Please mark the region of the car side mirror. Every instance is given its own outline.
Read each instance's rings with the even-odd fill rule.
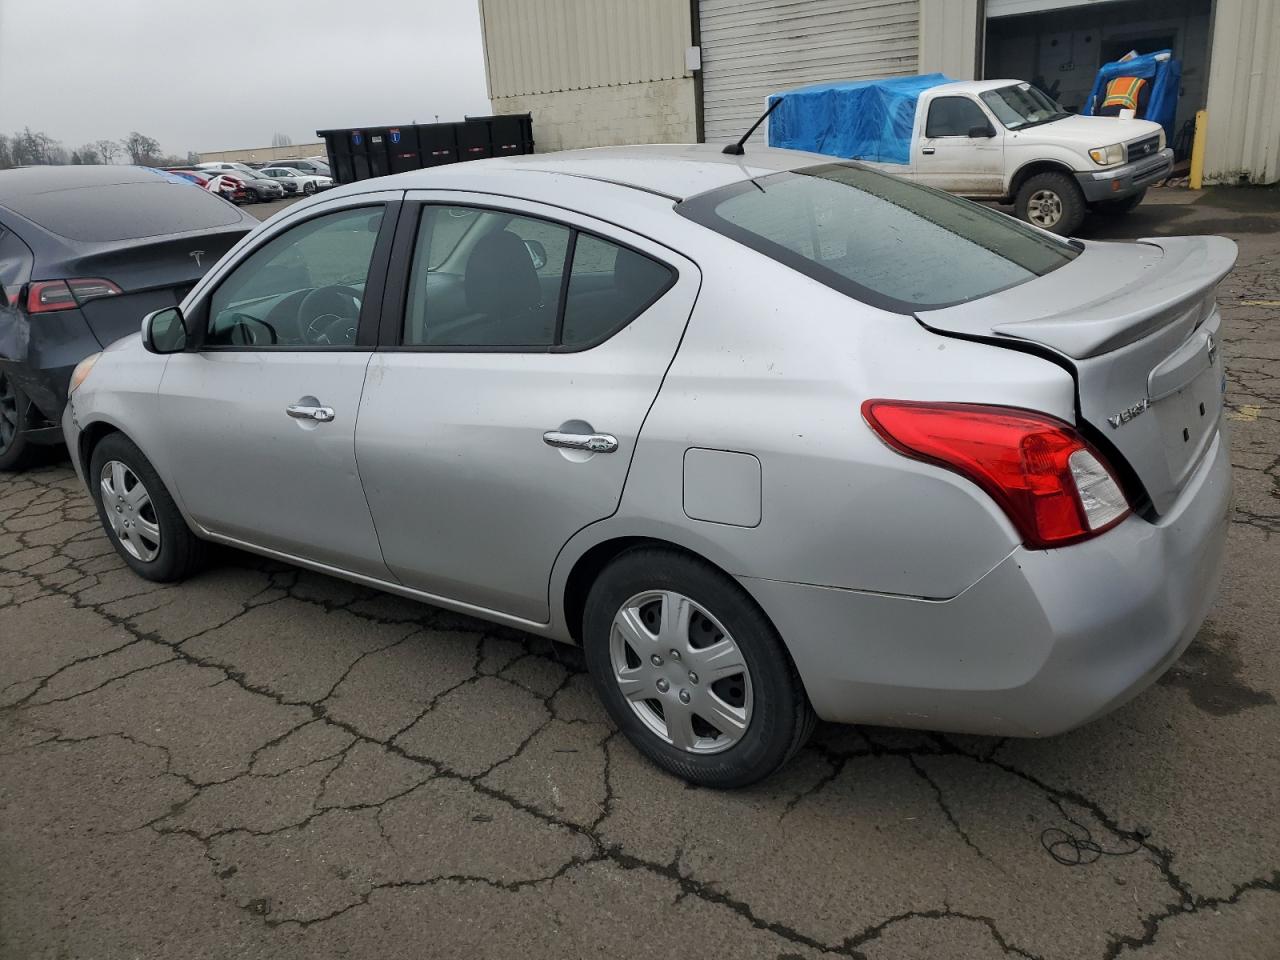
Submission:
[[[540,241],[534,240],[523,240],[528,251],[535,270],[540,270],[545,266],[548,261],[548,256],[545,247]]]
[[[154,311],[143,318],[141,331],[143,344],[148,351],[157,354],[170,354],[184,351],[188,342],[188,332],[182,311],[177,307],[169,307]]]
[[[996,130],[989,124],[972,127],[969,132],[970,139],[988,139],[996,137]]]

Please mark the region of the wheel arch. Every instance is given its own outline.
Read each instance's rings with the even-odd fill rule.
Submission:
[[[1015,199],[1023,184],[1032,177],[1042,173],[1061,173],[1067,175],[1074,183],[1075,172],[1070,166],[1060,161],[1041,159],[1029,162],[1017,170],[1010,181],[1009,193],[1010,199]]]

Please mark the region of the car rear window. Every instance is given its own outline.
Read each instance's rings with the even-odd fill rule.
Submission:
[[[991,209],[852,164],[832,163],[748,180],[693,197],[676,206],[679,213],[862,302],[900,313],[945,307],[987,296],[1053,271],[1078,256],[1076,247]]]
[[[101,242],[128,240],[167,235],[237,224],[243,217],[235,207],[192,183],[174,183],[158,178],[153,182],[104,184],[35,193],[4,199],[5,206],[57,235],[76,241]]]

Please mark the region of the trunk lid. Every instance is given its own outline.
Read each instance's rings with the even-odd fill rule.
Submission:
[[[178,303],[202,276],[249,231],[246,225],[237,225],[233,228],[102,245],[99,249],[82,247],[77,256],[60,264],[59,271],[67,277],[100,277],[113,281],[122,289],[122,294],[94,299],[82,304],[81,311],[95,336],[104,346],[119,338],[138,331],[143,316],[150,311]]]
[[[1051,352],[1076,374],[1078,416],[1093,429],[1105,453],[1119,457],[1141,484],[1156,513],[1165,514],[1217,435],[1221,418],[1224,378],[1218,342],[1221,319],[1216,304],[1216,287],[1236,262],[1236,244],[1221,237],[1150,238],[1133,244],[1087,242],[1077,259],[1048,275],[982,299],[944,309],[917,313],[918,321],[933,331],[1019,348]]]

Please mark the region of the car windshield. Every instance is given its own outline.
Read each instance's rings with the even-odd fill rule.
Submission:
[[[1007,129],[1016,130],[1050,122],[1070,116],[1062,107],[1036,87],[1026,82],[983,92],[980,97]]]
[[[1079,255],[1075,247],[994,210],[849,163],[832,163],[744,181],[690,198],[676,206],[679,213],[862,302],[900,313],[940,308],[984,297],[1051,272]]]

